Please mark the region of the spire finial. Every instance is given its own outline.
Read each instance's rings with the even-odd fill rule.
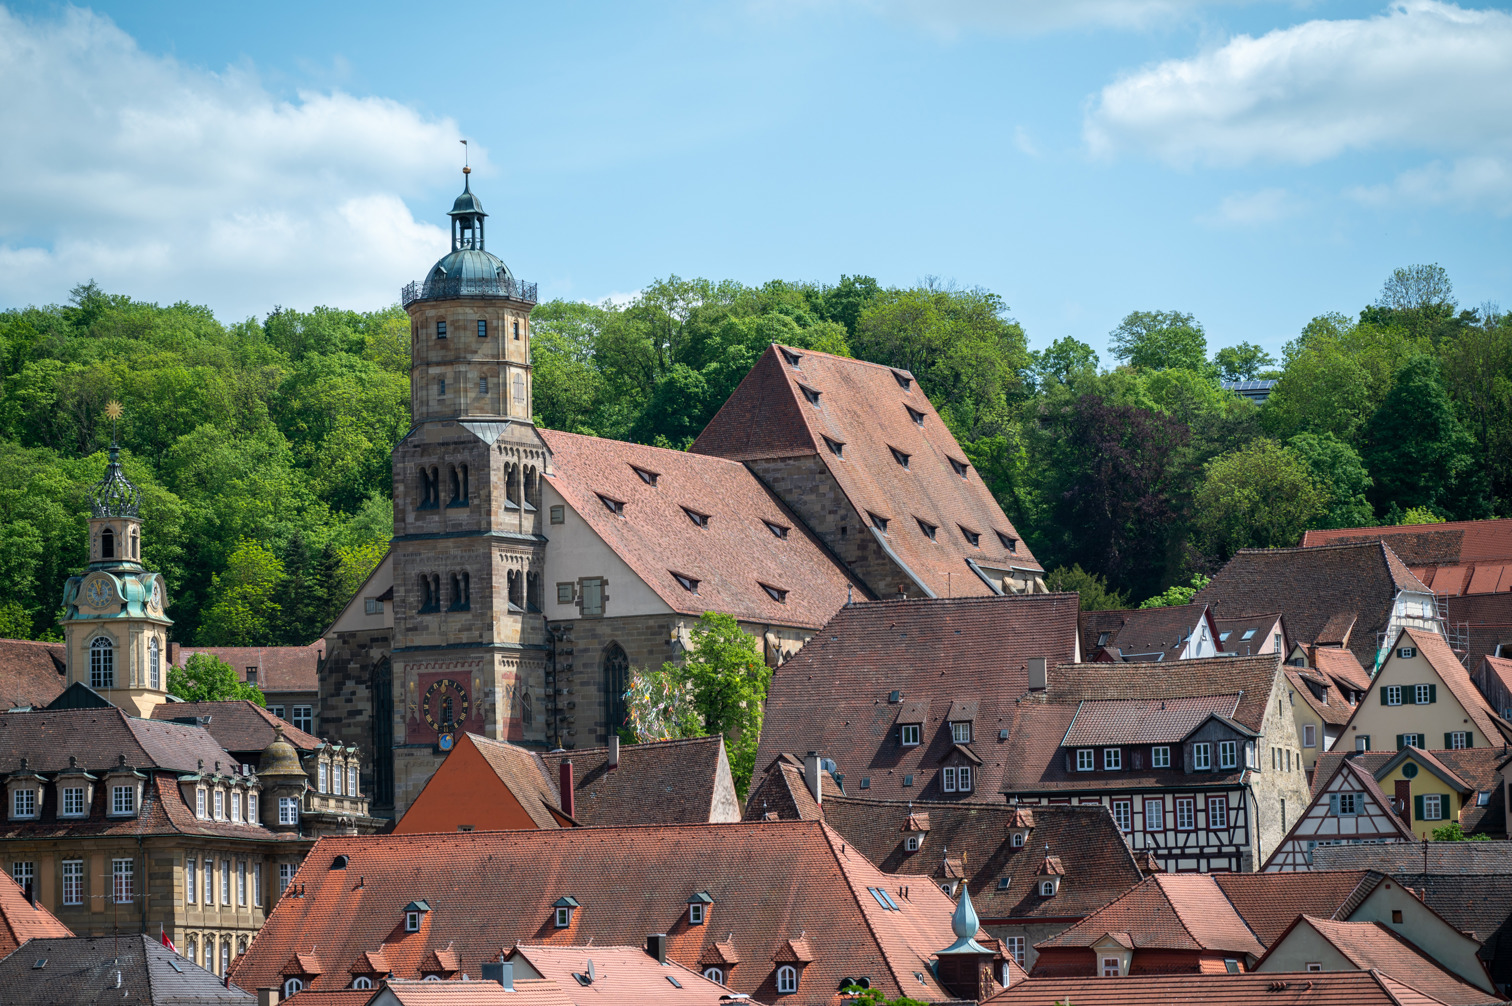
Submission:
[[[470,191],[469,185],[470,165],[470,148],[466,139],[461,139],[459,142],[464,146],[464,166],[463,170],[464,178],[464,191]]]
[[[955,936],[960,940],[973,939],[979,928],[980,922],[971,900],[968,885],[963,884],[961,897],[952,916],[952,929]]]
[[[123,408],[118,400],[112,399],[107,404],[104,411],[106,416],[112,421],[112,434],[111,449],[115,451],[118,447],[117,428],[118,420],[123,416],[124,412]]]

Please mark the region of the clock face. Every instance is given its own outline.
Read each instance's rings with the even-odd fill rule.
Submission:
[[[467,720],[469,709],[468,693],[460,683],[452,679],[439,679],[431,684],[424,694],[422,710],[425,721],[433,730],[448,731]]]
[[[114,595],[113,587],[107,578],[99,577],[89,582],[85,589],[85,597],[89,604],[96,607],[102,607],[110,603]]]
[[[161,583],[155,580],[152,589],[150,597],[151,606],[157,609],[161,609],[163,605],[163,593]]]

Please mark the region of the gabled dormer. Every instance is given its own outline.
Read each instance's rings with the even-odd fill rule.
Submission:
[[[416,933],[420,931],[426,916],[433,910],[426,900],[416,900],[407,904],[402,911],[402,923],[403,931],[407,933]]]
[[[1006,824],[1009,846],[1015,849],[1022,848],[1026,845],[1035,826],[1035,820],[1034,811],[1027,807],[1015,805],[1010,812]]]

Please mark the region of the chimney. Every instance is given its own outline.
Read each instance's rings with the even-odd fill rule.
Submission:
[[[618,768],[620,757],[620,737],[616,734],[612,734],[608,740],[608,756],[607,765],[610,770]]]
[[[573,765],[571,759],[564,759],[559,766],[560,810],[569,817],[574,817],[574,802]]]
[[[666,948],[667,936],[663,934],[651,934],[646,937],[646,952],[662,964],[666,964]]]
[[[1028,672],[1028,686],[1030,690],[1045,690],[1047,686],[1047,659],[1043,657],[1030,657],[1027,664]]]
[[[514,991],[514,966],[512,962],[501,960],[497,962],[485,962],[482,966],[482,980],[487,981],[494,981],[501,985],[505,990]]]
[[[276,1006],[280,999],[280,990],[275,987],[265,987],[257,989],[258,1006]]]
[[[822,803],[822,782],[821,777],[823,760],[817,752],[811,751],[806,755],[804,762],[804,773],[806,782],[816,803]]]

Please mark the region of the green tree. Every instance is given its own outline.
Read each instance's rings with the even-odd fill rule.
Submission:
[[[1190,604],[1197,593],[1207,586],[1211,578],[1201,574],[1194,574],[1187,586],[1175,585],[1147,599],[1138,606],[1142,608],[1155,608]]]
[[[1347,444],[1341,442],[1330,433],[1325,432],[1320,434],[1300,433],[1287,440],[1287,449],[1305,464],[1313,481],[1326,498],[1323,511],[1311,526],[1322,528],[1343,528],[1369,526],[1376,520],[1366,495],[1373,484],[1357,452]]]
[[[1406,510],[1413,507],[1439,507],[1462,518],[1486,517],[1489,504],[1481,484],[1485,474],[1476,467],[1477,453],[1475,440],[1459,421],[1442,381],[1439,363],[1425,354],[1407,360],[1369,424],[1364,458],[1375,480],[1374,501],[1378,511],[1394,505]]]
[[[1490,835],[1483,833],[1478,833],[1467,836],[1459,822],[1455,821],[1441,827],[1435,828],[1431,833],[1432,841],[1447,841],[1451,842],[1468,841],[1491,841]]]
[[[1293,453],[1268,438],[1261,438],[1240,449],[1209,461],[1194,497],[1194,524],[1200,546],[1218,561],[1225,561],[1241,548],[1294,546],[1299,543],[1303,532],[1324,512],[1327,497],[1317,488],[1306,465]]]
[[[1084,571],[1079,564],[1069,568],[1057,567],[1045,575],[1045,585],[1052,592],[1077,592],[1080,596],[1080,610],[1119,610],[1127,607],[1129,601],[1125,595],[1109,590],[1103,577]]]
[[[239,646],[270,645],[276,630],[275,622],[283,608],[278,599],[285,580],[284,566],[275,554],[256,540],[242,539],[229,557],[224,572],[213,575],[210,591],[211,602],[200,631],[200,645]]]
[[[1440,348],[1445,385],[1467,427],[1477,440],[1478,463],[1487,474],[1502,514],[1512,498],[1512,314],[1502,314],[1488,306],[1473,325],[1469,325],[1450,343]]]
[[[1405,511],[1398,523],[1402,525],[1408,525],[1444,523],[1445,519],[1426,507],[1412,507]]]
[[[1178,368],[1199,372],[1207,370],[1207,344],[1203,328],[1192,315],[1174,311],[1135,311],[1126,316],[1110,334],[1110,350],[1116,358],[1140,369],[1155,370]]]
[[[1256,379],[1264,369],[1274,366],[1276,362],[1275,358],[1258,345],[1247,342],[1240,342],[1237,346],[1221,348],[1214,355],[1213,363],[1222,381],[1236,381]]]
[[[167,684],[167,692],[188,702],[249,700],[261,706],[266,706],[264,695],[258,686],[241,681],[232,666],[212,655],[205,653],[193,653],[181,667],[170,667]]]
[[[1031,352],[1031,368],[1038,384],[1042,386],[1047,382],[1069,383],[1073,376],[1087,372],[1096,372],[1099,362],[1099,357],[1092,347],[1069,336],[1065,336],[1055,341],[1044,350]]]

